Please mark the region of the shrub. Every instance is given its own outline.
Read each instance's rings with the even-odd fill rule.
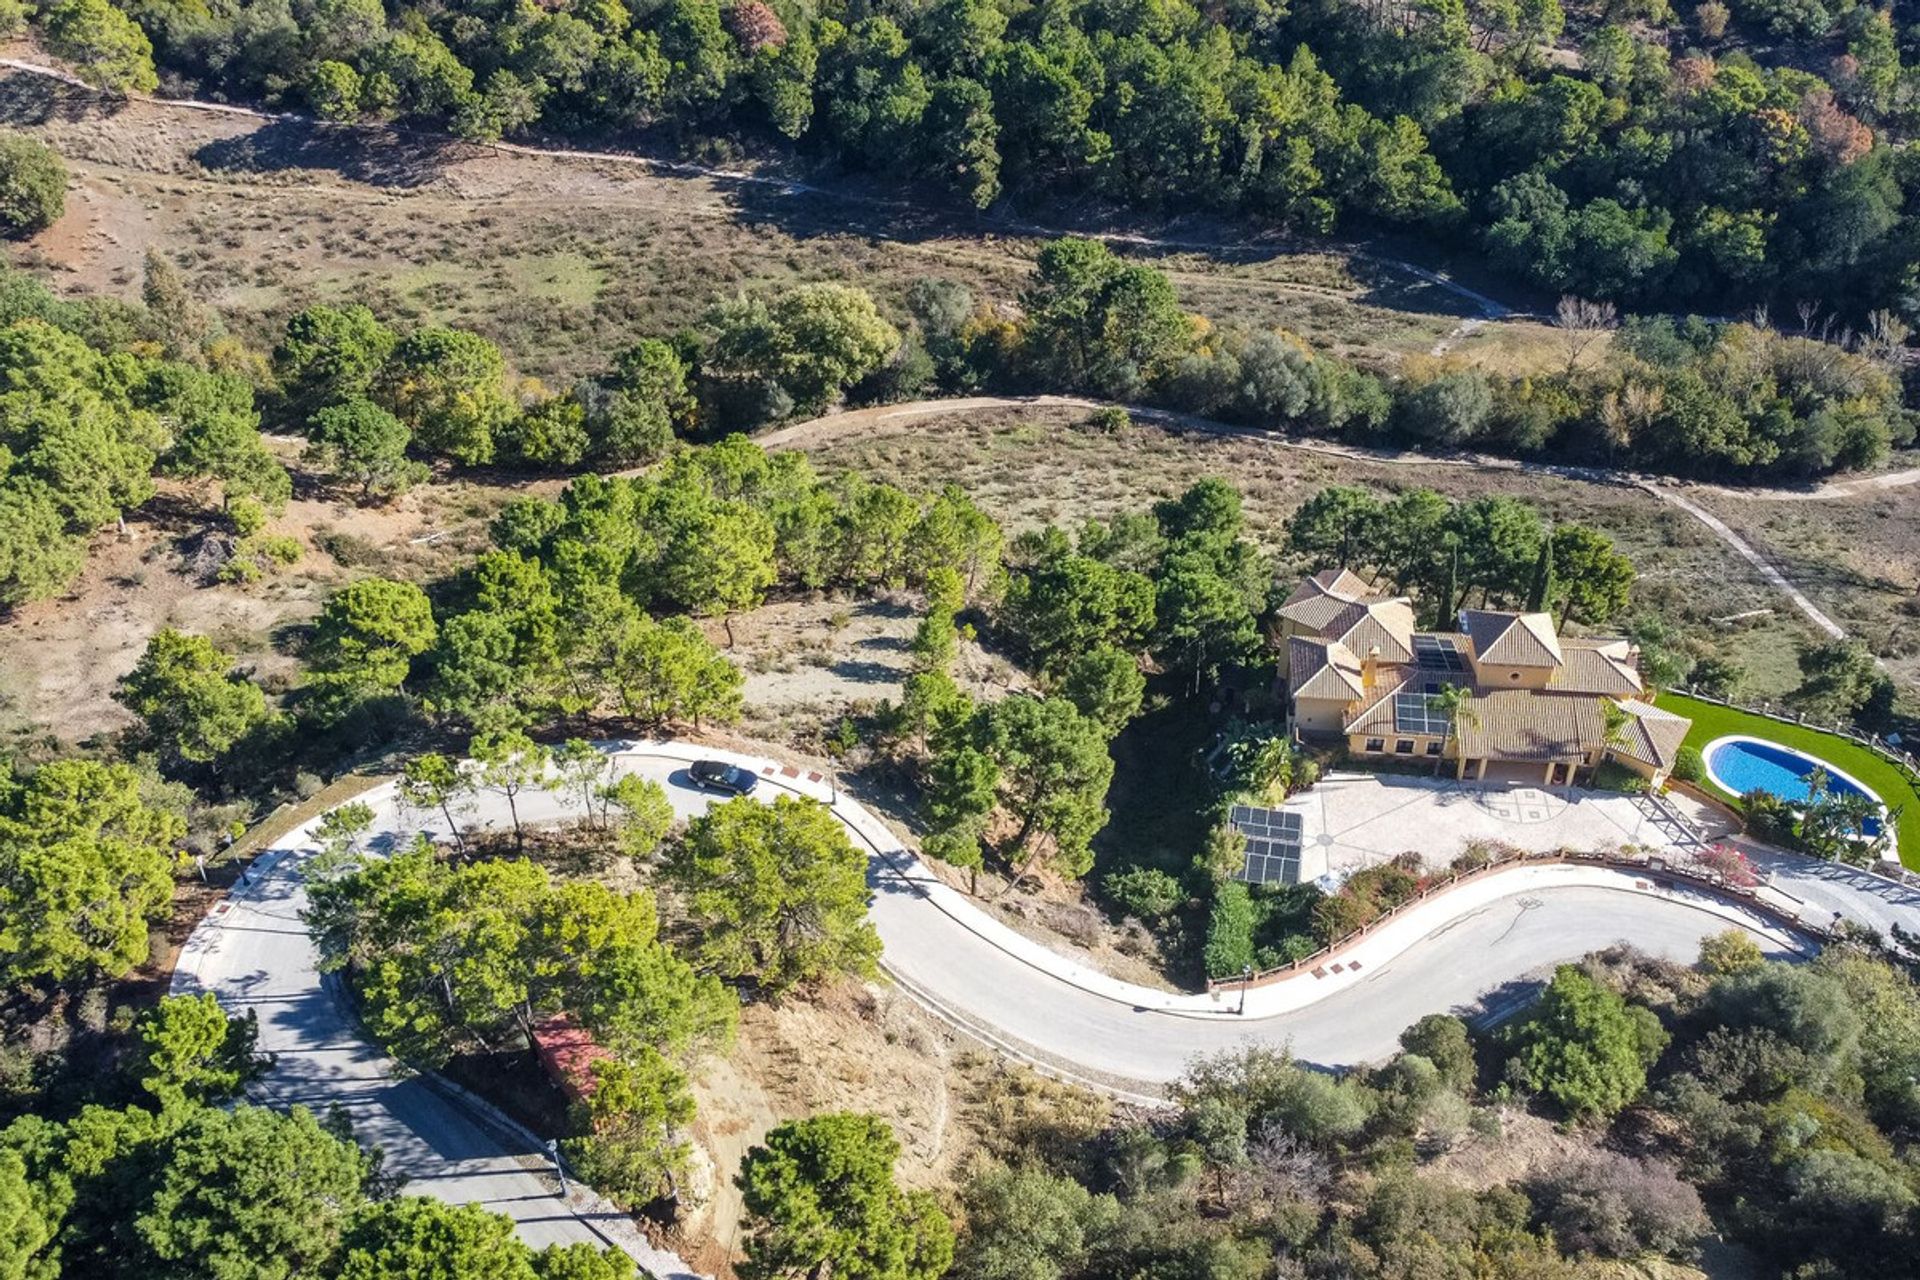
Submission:
[[[1322,897],[1314,906],[1312,914],[1315,934],[1323,944],[1331,945],[1366,925],[1377,915],[1367,904],[1343,891]]]
[[[15,236],[30,235],[48,227],[62,215],[65,208],[67,172],[59,155],[41,142],[18,134],[0,134],[0,232]]]
[[[1697,748],[1683,745],[1677,753],[1672,770],[1672,777],[1685,782],[1697,783],[1705,779],[1706,773],[1703,756]]]
[[[1130,417],[1126,410],[1117,406],[1107,406],[1095,410],[1084,420],[1086,427],[1093,431],[1104,434],[1115,434],[1124,430],[1130,425]]]
[[[1646,791],[1648,781],[1640,774],[1614,760],[1605,760],[1593,770],[1590,782],[1592,788],[1630,794],[1636,794]]]
[[[1809,1053],[1821,1057],[1837,1056],[1856,1041],[1861,1031],[1861,1018],[1843,988],[1829,974],[1786,964],[1768,964],[1720,978],[1708,993],[1707,1007],[1719,1022],[1732,1030],[1764,1030]]]
[[[1469,1030],[1463,1019],[1447,1014],[1429,1014],[1401,1033],[1400,1044],[1407,1053],[1419,1056],[1434,1064],[1444,1085],[1457,1092],[1464,1093],[1473,1089],[1476,1073],[1475,1055]]]
[[[1319,944],[1313,936],[1306,933],[1294,932],[1284,936],[1275,949],[1281,962],[1287,964],[1298,963],[1315,953],[1319,948]]]
[[[1540,1221],[1550,1228],[1562,1249],[1626,1259],[1646,1252],[1671,1257],[1687,1257],[1708,1225],[1699,1195],[1666,1164],[1603,1151],[1544,1173],[1528,1188]]]
[[[1216,885],[1207,928],[1204,959],[1208,976],[1215,978],[1237,976],[1253,963],[1253,909],[1247,886],[1239,881],[1222,881]]]
[[[1744,854],[1732,846],[1717,843],[1699,851],[1693,860],[1700,869],[1718,876],[1724,884],[1731,888],[1740,889],[1752,888],[1759,883],[1760,877]]]
[[[1245,1114],[1248,1133],[1282,1133],[1316,1148],[1333,1148],[1361,1131],[1375,1110],[1375,1095],[1355,1078],[1337,1079],[1294,1062],[1285,1050],[1260,1045],[1194,1059],[1185,1078],[1172,1087],[1172,1100],[1189,1110],[1205,1100],[1224,1102]]]
[[[1698,965],[1701,970],[1716,977],[1740,973],[1761,967],[1765,962],[1764,956],[1757,942],[1743,930],[1731,929],[1701,940]]]
[[[1622,997],[1571,965],[1562,965],[1529,1016],[1509,1033],[1517,1052],[1509,1065],[1509,1076],[1549,1096],[1572,1116],[1610,1118],[1638,1097],[1645,1087],[1647,1071],[1668,1042],[1666,1033],[1650,1010],[1628,1005]]]
[[[1741,807],[1751,832],[1761,840],[1793,846],[1797,841],[1796,819],[1792,808],[1787,802],[1767,791],[1756,789],[1742,796]]]
[[[1109,899],[1126,913],[1149,921],[1161,919],[1170,914],[1184,902],[1187,896],[1179,881],[1165,872],[1155,868],[1135,867],[1106,877],[1102,885]]]

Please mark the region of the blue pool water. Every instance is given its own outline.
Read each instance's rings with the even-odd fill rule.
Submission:
[[[1813,757],[1780,745],[1737,738],[1714,746],[1705,760],[1712,775],[1733,792],[1742,795],[1755,790],[1765,791],[1793,804],[1804,804],[1811,796],[1810,778],[1817,768],[1827,770],[1829,793],[1863,795],[1878,802],[1878,798]],[[1866,824],[1868,834],[1878,834],[1877,821]]]

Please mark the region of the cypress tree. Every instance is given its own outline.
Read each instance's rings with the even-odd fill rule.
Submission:
[[[1458,595],[1459,558],[1457,541],[1449,539],[1449,558],[1446,574],[1442,584],[1437,615],[1434,625],[1437,629],[1446,630],[1455,623],[1454,617]]]
[[[1528,612],[1547,612],[1554,585],[1553,542],[1550,535],[1543,539],[1535,566],[1526,604]]]

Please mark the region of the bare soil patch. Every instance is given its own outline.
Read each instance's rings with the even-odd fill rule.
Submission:
[[[783,741],[809,741],[846,713],[901,698],[903,682],[914,670],[910,644],[925,604],[909,592],[880,598],[860,599],[829,596],[774,602],[733,621],[734,645],[727,654],[745,673],[746,718],[740,730],[751,736]],[[977,697],[996,698],[1013,689],[1030,687],[1031,681],[1011,662],[963,638],[952,671],[962,686]],[[704,629],[715,644],[726,644],[724,624],[711,620]]]
[[[464,481],[418,490],[387,506],[363,507],[317,498],[295,499],[268,532],[295,537],[303,546],[300,561],[250,584],[206,581],[195,559],[196,538],[208,527],[207,517],[195,496],[170,485],[146,509],[129,514],[124,533],[109,528],[95,539],[83,573],[63,596],[18,607],[0,624],[0,732],[15,736],[46,733],[68,743],[124,728],[133,720],[111,697],[117,681],[132,668],[153,632],[168,627],[210,636],[271,693],[282,693],[297,681],[303,630],[338,584],[371,573],[421,582],[441,574],[485,545],[487,520],[513,492]]]
[[[811,1000],[749,1006],[743,1012],[739,1042],[730,1057],[707,1064],[696,1074],[695,1091],[699,1112],[694,1134],[711,1161],[711,1177],[702,1202],[680,1226],[679,1235],[697,1250],[686,1256],[701,1268],[728,1275],[740,1242],[740,1200],[732,1181],[747,1150],[779,1123],[826,1111],[849,1110],[878,1114],[890,1124],[902,1146],[898,1175],[907,1186],[933,1188],[947,1186],[958,1163],[978,1142],[955,1098],[965,1090],[952,1033],[899,991],[846,983]]]

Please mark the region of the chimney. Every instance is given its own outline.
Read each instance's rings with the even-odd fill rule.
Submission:
[[[1373,645],[1368,651],[1363,661],[1363,690],[1369,694],[1374,691],[1376,684],[1380,650],[1378,645]]]

